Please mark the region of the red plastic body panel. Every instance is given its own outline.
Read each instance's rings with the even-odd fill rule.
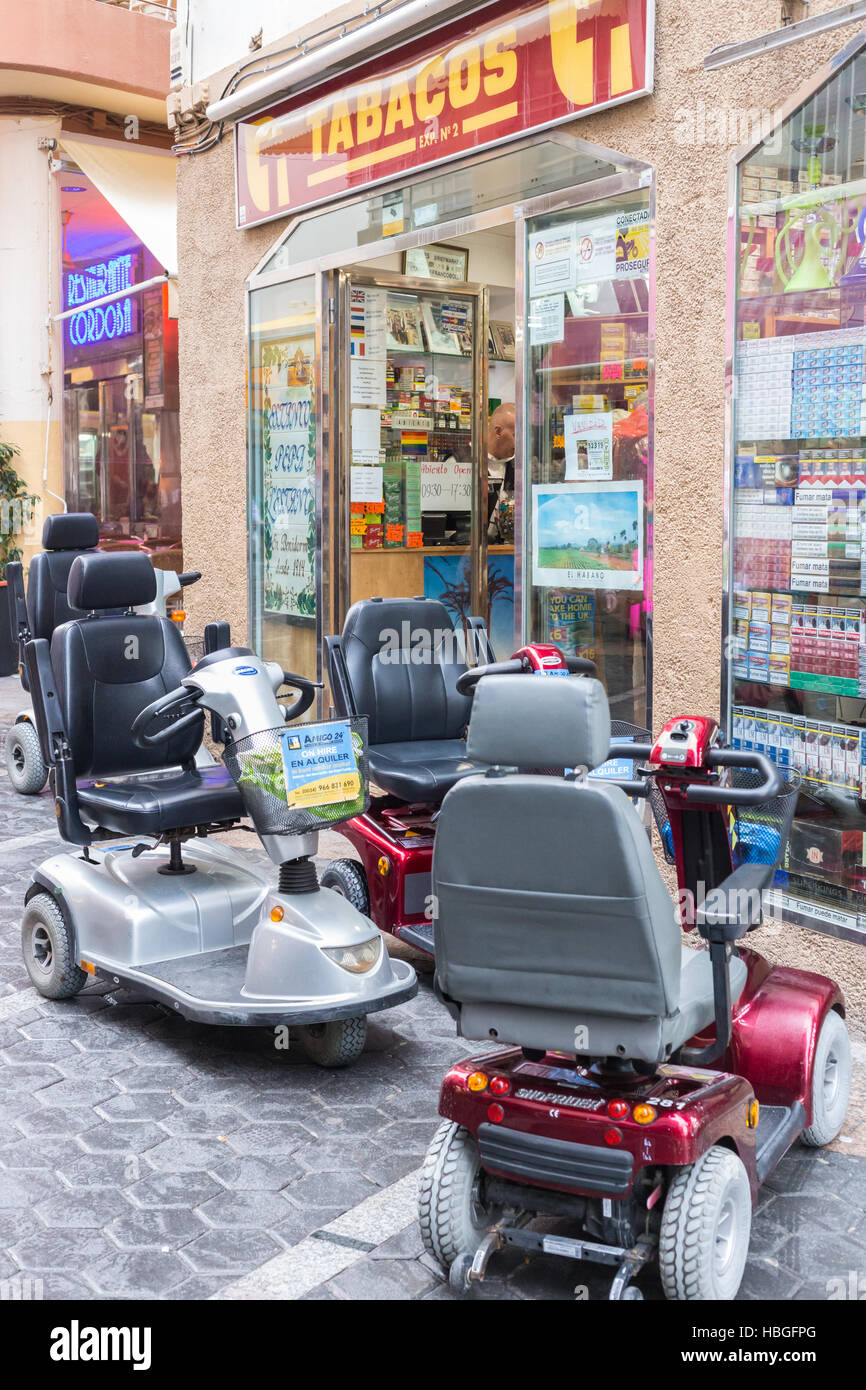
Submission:
[[[690,768],[694,769],[703,768],[706,755],[716,736],[718,729],[717,721],[707,716],[682,715],[667,721],[654,742],[650,760],[653,764],[679,769]]]
[[[768,963],[759,953],[741,947],[740,953],[749,970],[746,984],[734,1011],[731,1043],[717,1067],[748,1079],[760,1103],[787,1106],[799,1100],[806,1110],[806,1126],[812,1121],[811,1093],[813,1064],[818,1033],[828,1012],[834,1008],[844,1012],[844,999],[836,982],[818,974]],[[689,1042],[693,1046],[704,1046],[713,1036],[713,1029]]]
[[[614,1125],[624,1135],[621,1147],[634,1155],[633,1182],[642,1167],[690,1164],[721,1139],[734,1144],[748,1171],[754,1199],[756,1193],[755,1132],[747,1126],[747,1107],[753,1096],[765,1104],[790,1106],[797,1100],[805,1107],[804,1128],[811,1122],[812,1067],[818,1033],[829,1009],[844,1007],[841,992],[832,980],[812,973],[771,965],[754,951],[741,951],[748,968],[747,982],[734,1013],[732,1043],[716,1068],[665,1066],[627,1088],[619,1081],[599,1083],[550,1053],[541,1064],[526,1062],[519,1048],[466,1060],[449,1069],[440,1092],[440,1114],[461,1124],[475,1134],[494,1098],[505,1109],[504,1126],[528,1133],[580,1143],[605,1145],[604,1131]],[[608,1116],[605,1104],[613,1099],[656,1101],[659,1096],[673,1099],[672,1105],[659,1105],[657,1118],[649,1126]],[[474,1070],[509,1078],[513,1091],[505,1097],[468,1091],[465,1078]],[[712,1037],[712,1032],[689,1041],[690,1046],[704,1046]]]
[[[568,672],[567,664],[559,648],[553,645],[536,643],[522,647],[513,653],[513,659],[524,659],[528,664],[532,672],[547,674],[562,672]]]
[[[371,811],[343,823],[338,828],[359,853],[368,883],[371,919],[382,930],[399,938],[404,926],[417,926],[429,922],[433,841],[433,833],[398,832],[376,812]],[[417,886],[410,884],[410,900],[422,899],[423,905],[421,912],[410,913],[405,910],[407,879],[421,874],[425,881]],[[388,873],[380,873],[379,859],[388,859]],[[399,818],[399,810],[389,813]]]
[[[748,1128],[748,1107],[753,1097],[752,1088],[744,1078],[704,1069],[665,1067],[639,1083],[626,1087],[619,1083],[603,1086],[568,1068],[551,1053],[540,1063],[526,1062],[518,1049],[475,1058],[454,1065],[445,1077],[440,1095],[440,1115],[466,1127],[474,1135],[488,1119],[488,1108],[494,1100],[504,1109],[503,1128],[607,1149],[604,1132],[615,1127],[623,1136],[616,1152],[630,1151],[634,1159],[630,1192],[642,1168],[684,1165],[693,1162],[717,1141],[732,1140],[749,1173],[754,1198],[757,1188],[755,1165],[755,1131]],[[475,1070],[509,1079],[512,1092],[505,1096],[470,1091],[466,1085],[467,1076]],[[658,1105],[657,1118],[650,1124],[639,1124],[630,1117],[633,1104],[644,1100]],[[628,1117],[611,1119],[605,1107],[614,1098],[629,1102]],[[592,1189],[582,1189],[586,1196],[593,1195]],[[563,1186],[557,1190],[575,1191]]]

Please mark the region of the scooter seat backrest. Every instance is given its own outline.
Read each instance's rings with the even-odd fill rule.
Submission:
[[[76,556],[92,552],[99,543],[98,522],[91,513],[60,513],[46,517],[42,537],[43,551],[34,556],[29,566],[26,604],[32,637],[49,639],[57,626],[81,615],[69,605],[67,594],[69,573]]]
[[[184,729],[174,738],[147,749],[133,744],[130,725],[145,706],[179,685],[192,667],[181,635],[175,624],[163,617],[129,612],[107,614],[98,610],[126,608],[152,601],[157,585],[150,560],[142,554],[97,553],[77,558],[70,571],[69,598],[72,605],[89,615],[61,625],[51,639],[51,663],[65,729],[69,740],[76,776],[98,776],[173,766],[192,760],[201,742],[203,722]]]
[[[437,988],[475,1027],[467,1036],[491,1036],[517,1044],[591,1053],[594,1037],[614,1038],[623,1055],[645,1056],[663,1030],[649,1021],[670,1019],[679,1005],[681,940],[673,903],[656,864],[644,826],[623,790],[605,781],[493,771],[464,778],[445,797],[438,820],[433,862]],[[609,713],[598,681],[493,675],[479,682],[470,726],[469,755],[500,764],[573,761],[574,765],[593,766],[604,760],[609,742]],[[588,1046],[574,1046],[575,1028],[590,1020]],[[550,757],[557,740],[566,757]]]
[[[358,714],[367,716],[369,745],[422,740],[453,740],[461,737],[469,718],[472,698],[458,694],[455,683],[467,666],[458,657],[457,636],[446,608],[437,601],[420,598],[362,600],[350,607],[342,633],[342,648],[348,677]]]

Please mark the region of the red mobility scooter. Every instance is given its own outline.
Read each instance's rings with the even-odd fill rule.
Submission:
[[[338,826],[361,858],[333,860],[322,873],[321,884],[346,896],[382,930],[431,954],[433,950],[431,872],[435,827],[443,797],[464,776],[484,769],[467,754],[465,738],[475,680],[482,670],[506,673],[573,675],[594,674],[595,664],[582,658],[563,656],[555,646],[538,645],[521,648],[509,661],[496,663],[483,618],[469,618],[465,639],[470,665],[465,660],[448,612],[440,602],[422,598],[362,599],[349,609],[341,636],[324,639],[335,717],[368,716],[370,773],[375,790],[368,812]],[[639,736],[644,732],[626,724],[614,726],[619,735]]]
[[[633,806],[618,785],[586,778],[609,755],[610,721],[604,690],[596,680],[530,682],[496,674],[478,681],[466,753],[489,770],[463,779],[442,802],[434,854],[436,987],[465,1037],[511,1045],[505,1050],[476,1055],[450,1068],[440,1092],[442,1123],[425,1158],[420,1195],[420,1223],[426,1249],[449,1271],[452,1288],[464,1291],[483,1278],[491,1255],[505,1246],[609,1264],[614,1272],[610,1297],[643,1297],[633,1278],[654,1259],[668,1299],[732,1299],[741,1284],[757,1190],[796,1139],[817,1147],[832,1141],[844,1122],[850,1078],[850,1052],[840,988],[827,977],[771,964],[735,943],[761,923],[762,900],[786,841],[798,793],[762,755],[722,748],[714,720],[690,717],[670,720],[654,743],[616,748],[636,760],[640,785],[656,784],[667,806],[678,870],[680,905],[675,907]],[[535,1216],[566,1218],[568,1235],[545,1233],[529,1225]],[[575,772],[541,777],[518,770],[562,762],[563,750]],[[697,929],[708,949],[683,948],[680,924]]]

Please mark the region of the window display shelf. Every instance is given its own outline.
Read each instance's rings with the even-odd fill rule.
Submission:
[[[779,910],[820,930],[866,942],[866,656],[866,179],[863,174],[863,126],[856,139],[849,126],[853,100],[866,81],[866,58],[858,55],[739,164],[735,230],[738,258],[734,326],[731,493],[728,500],[727,641],[725,652],[726,730],[733,747],[764,753],[802,786],[790,844],[776,881]]]

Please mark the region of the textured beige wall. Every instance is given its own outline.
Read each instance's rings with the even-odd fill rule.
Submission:
[[[582,138],[651,163],[657,178],[656,264],[657,268],[654,691],[655,720],[680,711],[719,711],[723,510],[726,241],[729,146],[712,143],[690,148],[674,140],[682,108],[774,108],[823,65],[857,30],[856,25],[714,72],[704,71],[703,58],[715,45],[765,32],[779,23],[778,0],[728,0],[716,5],[659,0],[655,95],[578,122],[573,128]],[[182,163],[178,181],[181,297],[180,350],[185,564],[202,569],[204,578],[189,595],[194,630],[211,616],[226,615],[239,637],[246,626],[245,386],[244,381],[244,280],[286,224],[278,223],[244,232],[234,230],[233,152],[229,138],[211,153]],[[822,935],[787,927],[765,934],[765,950],[775,958],[836,975],[845,990],[861,1029],[866,1029],[866,950]]]

